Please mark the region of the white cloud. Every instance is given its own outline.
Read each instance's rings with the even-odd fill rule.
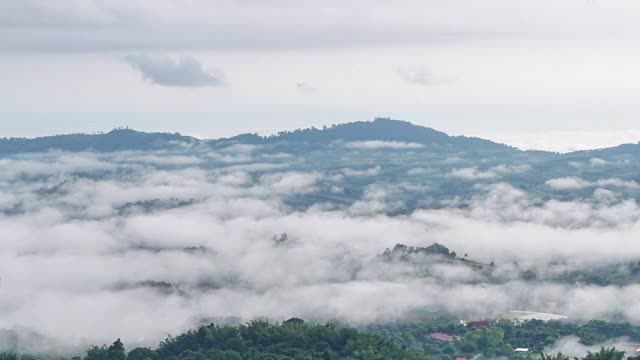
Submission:
[[[562,178],[558,178],[549,180],[545,182],[546,185],[554,189],[559,190],[577,190],[586,188],[592,185],[591,183],[582,179],[578,177],[564,177]]]
[[[182,57],[176,60],[163,56],[153,56],[141,54],[132,54],[124,57],[123,60],[133,68],[141,73],[143,78],[157,85],[175,87],[199,87],[220,86],[223,82],[221,75],[214,71],[205,69],[202,64],[192,57]]]
[[[294,1],[256,2],[196,1],[185,3],[169,0],[155,1],[153,6],[142,0],[124,2],[110,1],[84,3],[80,6],[62,2],[53,4],[27,0],[16,3],[2,2],[0,22],[4,28],[13,30],[0,38],[5,48],[13,50],[54,50],[53,43],[59,48],[89,51],[149,48],[163,50],[189,47],[201,49],[224,48],[255,48],[258,43],[261,47],[286,48],[366,44],[423,44],[437,41],[446,35],[448,40],[457,39],[491,38],[507,34],[512,36],[531,37],[559,36],[577,38],[599,35],[591,26],[611,28],[611,33],[630,38],[638,32],[636,21],[638,10],[631,1],[620,1],[614,6],[580,2],[572,2],[559,6],[554,2],[546,0],[525,6],[523,1],[505,2],[489,0],[482,8],[462,0],[444,4],[434,1],[404,0],[400,6],[383,1],[369,2],[361,0],[339,1],[333,0],[316,4],[300,4]],[[582,15],[576,21],[569,24],[561,20],[575,13]],[[555,5],[558,17],[548,17],[547,9]],[[88,36],[74,36],[73,30],[82,29]],[[246,28],[246,18],[254,19],[252,29]],[[500,9],[502,16],[497,16],[494,9]],[[56,27],[56,32],[46,31]],[[226,34],[214,37],[210,34]],[[528,21],[513,20],[524,18]]]
[[[489,168],[485,171],[480,170],[477,166],[453,169],[449,174],[450,176],[468,180],[485,180],[494,179],[504,175],[521,173],[531,170],[530,166],[525,164],[517,165],[506,165],[500,164]]]
[[[154,345],[168,333],[178,333],[209,317],[239,316],[245,321],[262,315],[279,320],[293,316],[320,321],[336,319],[358,324],[397,318],[414,308],[431,306],[457,314],[498,315],[513,309],[535,309],[581,319],[618,313],[632,321],[640,321],[640,285],[607,286],[522,282],[510,267],[516,259],[524,267],[554,271],[547,266],[549,259],[568,259],[563,270],[639,258],[640,206],[634,201],[601,189],[594,191],[593,197],[574,201],[543,200],[503,183],[476,187],[482,191],[458,206],[421,210],[394,216],[384,215],[403,207],[395,198],[418,183],[368,184],[360,198],[344,208],[317,206],[297,211],[286,205],[288,197],[318,190],[329,176],[320,172],[304,172],[269,168],[256,172],[235,167],[208,167],[205,161],[183,161],[181,157],[210,160],[206,152],[176,150],[135,155],[136,161],[130,161],[126,153],[100,154],[83,153],[76,163],[65,153],[35,154],[23,159],[12,159],[8,169],[33,169],[46,176],[24,177],[19,170],[0,178],[1,206],[22,203],[23,212],[0,215],[0,273],[2,277],[0,329],[36,328],[64,349],[84,349],[88,343],[103,344],[121,336],[129,346]],[[434,264],[427,277],[411,264],[379,262],[377,255],[399,242],[423,247],[436,241],[482,262],[495,261],[504,283],[477,283],[482,276],[462,266]],[[146,281],[166,281],[179,290],[160,291],[142,283]],[[498,165],[491,170],[497,174],[529,170]],[[289,236],[287,243],[275,245],[271,237],[286,232]],[[68,176],[67,170],[87,171],[93,176]],[[345,189],[342,184],[329,190],[341,198]],[[601,183],[626,185],[623,180],[605,179]],[[48,346],[24,341],[32,350]],[[163,156],[181,160],[165,163],[156,160]],[[72,314],[59,312],[60,307],[73,308]],[[202,246],[206,251],[187,251]]]
[[[556,190],[579,190],[591,187],[603,186],[626,188],[640,188],[640,184],[634,181],[615,178],[600,179],[595,181],[588,181],[578,177],[564,177],[547,180],[545,183],[549,187]]]
[[[366,187],[362,197],[360,200],[354,202],[348,209],[349,213],[356,215],[368,215],[386,212],[394,208],[395,205],[388,202],[389,191],[382,185],[373,184]]]
[[[444,81],[439,78],[429,70],[423,67],[401,67],[396,70],[397,75],[403,80],[409,83],[423,86],[439,84]]]
[[[542,129],[537,131],[504,133],[490,133],[482,132],[474,133],[474,135],[510,145],[525,150],[541,150],[565,153],[576,151],[611,147],[623,144],[630,143],[634,144],[640,142],[640,130],[634,129],[610,129],[588,130],[561,130],[543,131]]]
[[[425,168],[420,167],[422,168],[413,168],[407,171],[408,176],[409,175],[413,175],[428,174],[436,172],[437,171],[435,169]]]
[[[316,92],[318,90],[308,82],[306,81],[300,81],[296,83],[296,88],[299,92],[307,94],[311,94]]]
[[[417,149],[425,147],[420,143],[410,142],[388,141],[374,140],[367,141],[355,141],[349,142],[344,145],[346,148],[359,149],[369,149],[373,150],[382,149]]]
[[[589,161],[590,165],[593,166],[603,166],[608,164],[609,163],[605,160],[600,158],[591,158]]]
[[[320,174],[315,173],[285,172],[283,173],[277,173],[264,175],[260,177],[260,186],[265,187],[264,191],[270,193],[280,193],[284,194],[303,193],[311,192],[315,191],[314,186],[320,177]]]
[[[492,167],[488,170],[495,173],[504,175],[505,174],[517,174],[526,172],[532,169],[531,168],[530,166],[526,164],[512,165],[505,165],[501,164]]]
[[[617,178],[610,178],[606,179],[601,179],[594,182],[595,186],[610,186],[624,188],[640,188],[640,184],[638,182],[631,180],[625,180]]]
[[[614,339],[601,343],[596,344],[589,346],[583,344],[577,336],[568,336],[559,339],[551,346],[547,346],[545,349],[545,353],[552,354],[561,353],[566,356],[581,358],[585,357],[589,352],[596,353],[603,347],[607,349],[615,347],[618,351],[624,351],[628,354],[633,354],[637,352],[637,347],[633,346],[633,342],[627,338],[622,338]]]
[[[450,173],[450,177],[451,176],[467,180],[480,180],[493,179],[499,176],[495,172],[489,171],[482,171],[475,167],[468,167],[464,168],[453,169]]]
[[[379,174],[381,170],[381,166],[374,166],[374,167],[363,169],[355,169],[347,168],[341,169],[342,174],[345,176],[374,176]]]

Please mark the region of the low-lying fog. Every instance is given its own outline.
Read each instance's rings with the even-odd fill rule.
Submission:
[[[316,193],[318,183],[332,182],[338,198],[349,169],[341,175],[298,171],[289,167],[290,154],[266,155],[250,145],[215,151],[188,149],[161,152],[79,153],[46,153],[0,159],[0,279],[0,328],[16,334],[20,349],[74,351],[91,344],[109,343],[120,336],[129,346],[141,344],[154,346],[168,334],[174,334],[218,317],[287,319],[294,316],[317,321],[339,320],[357,324],[400,318],[409,310],[429,306],[467,318],[494,316],[516,309],[562,314],[574,319],[623,318],[640,323],[640,284],[617,285],[576,284],[550,281],[527,281],[513,276],[497,282],[482,281],[473,270],[457,264],[433,263],[427,277],[407,263],[382,261],[378,255],[397,243],[424,247],[437,242],[480,263],[495,262],[497,273],[509,273],[516,264],[523,268],[544,270],[550,262],[560,261],[567,270],[640,260],[640,209],[635,201],[622,198],[613,190],[601,188],[594,182],[592,195],[571,201],[542,199],[496,180],[479,184],[478,194],[462,208],[454,195],[446,208],[415,210],[405,215],[387,216],[386,209],[400,207],[385,184],[369,185],[361,199],[345,207],[323,202],[299,211],[289,205],[286,198]]]

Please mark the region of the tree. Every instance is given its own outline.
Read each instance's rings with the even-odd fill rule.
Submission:
[[[148,348],[143,348],[139,347],[129,352],[127,356],[127,360],[156,360],[158,357],[156,353],[152,350]]]
[[[438,243],[435,243],[423,249],[424,252],[428,254],[441,255],[445,256],[446,257],[450,257],[451,255],[450,250],[445,246]]]
[[[304,324],[304,320],[303,320],[299,318],[291,318],[283,322],[283,325],[299,325]]]
[[[275,235],[272,237],[272,241],[277,245],[286,243],[288,240],[288,235],[285,233],[283,233],[279,236]]]
[[[624,351],[618,351],[615,347],[607,349],[601,347],[600,351],[596,352],[597,353],[588,352],[587,356],[582,359],[586,360],[623,360],[625,353]]]
[[[87,357],[86,355],[85,360],[109,360],[107,356],[108,351],[105,345],[101,346],[103,347],[94,346],[90,348],[87,352]]]
[[[18,355],[14,353],[0,353],[0,360],[18,360]]]
[[[569,357],[564,355],[560,352],[553,355],[542,353],[540,353],[540,360],[570,360],[570,358]]]
[[[125,360],[126,358],[125,348],[124,345],[120,339],[118,338],[107,350],[107,360]]]

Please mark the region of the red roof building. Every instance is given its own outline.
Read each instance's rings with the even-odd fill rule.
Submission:
[[[453,337],[449,335],[444,333],[432,333],[428,336],[432,339],[439,341],[444,341],[449,342],[447,341],[452,341]]]
[[[484,320],[482,321],[476,321],[469,323],[468,327],[474,328],[485,327],[490,328],[491,326],[489,322],[490,321]]]

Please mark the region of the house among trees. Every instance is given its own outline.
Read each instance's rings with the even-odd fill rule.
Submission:
[[[475,329],[476,328],[483,327],[490,328],[491,326],[490,322],[486,320],[481,320],[483,321],[478,321],[470,322],[467,326],[467,327]]]
[[[427,336],[430,336],[428,337],[437,341],[449,342],[452,341],[453,337],[450,335],[443,333],[438,333],[431,333]]]

